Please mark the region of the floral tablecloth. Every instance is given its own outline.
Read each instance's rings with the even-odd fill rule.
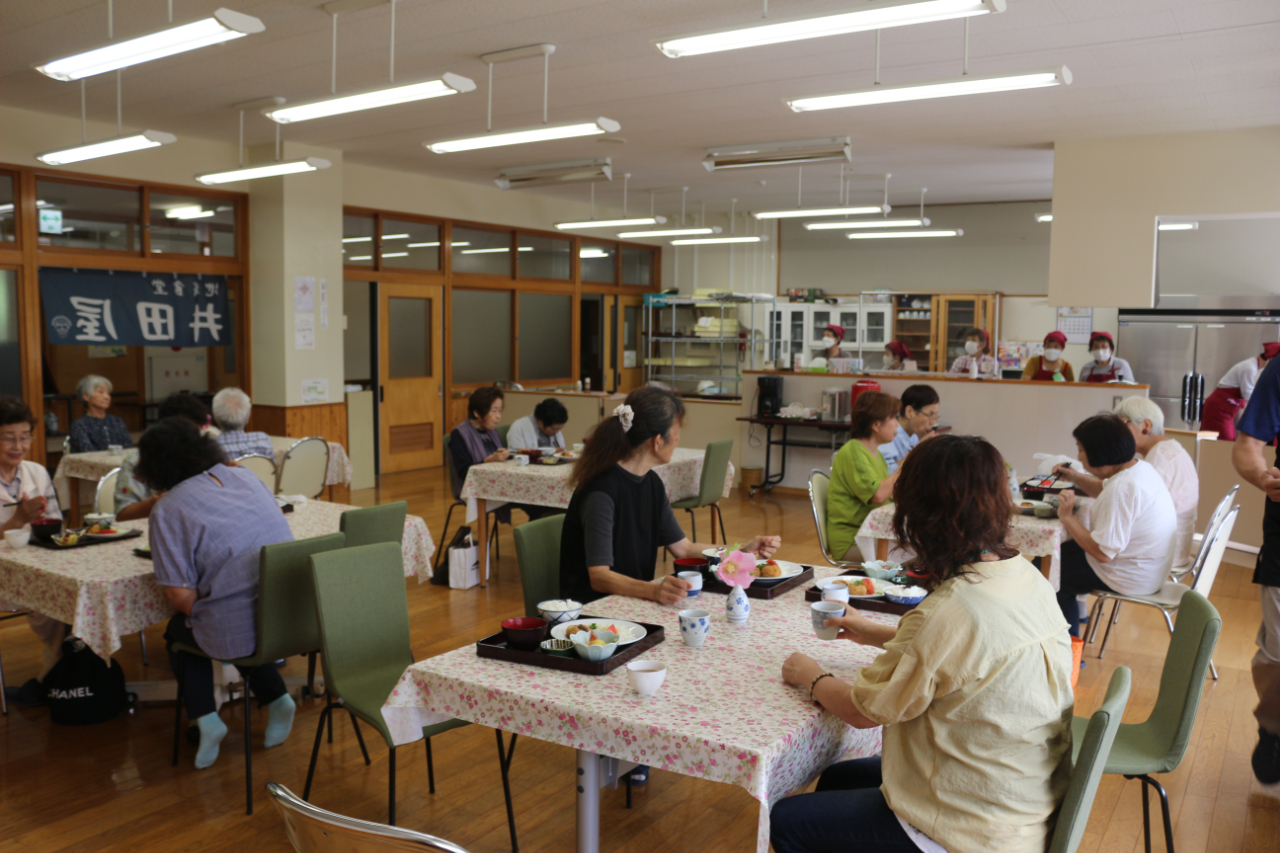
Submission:
[[[349,486],[352,478],[352,464],[343,446],[335,442],[327,442],[330,450],[329,461],[325,484],[329,486],[341,484]],[[295,438],[270,436],[275,452],[274,457],[278,469],[283,462],[285,453],[300,439]]]
[[[667,679],[653,698],[631,693],[625,666],[600,678],[479,658],[471,645],[409,666],[382,711],[398,744],[421,739],[421,727],[454,717],[571,747],[709,780],[742,786],[761,803],[757,853],[768,851],[769,811],[780,798],[806,785],[835,760],[879,754],[881,729],[856,730],[810,702],[805,690],[789,686],[780,679],[781,664],[792,651],[807,653],[836,675],[849,681],[880,653],[878,649],[842,642],[817,641],[811,629],[810,607],[801,587],[773,600],[752,600],[749,621],[733,627],[724,618],[725,596],[706,592],[685,605],[709,610],[713,625],[703,648],[687,648],[681,641],[676,607],[614,595],[586,607],[587,615],[663,624],[666,640],[642,656],[668,665]],[[897,617],[867,612],[868,617],[893,624]],[[819,568],[819,577],[836,574],[837,570]]]
[[[73,634],[81,638],[96,653],[105,658],[121,648],[121,636],[136,633],[174,614],[155,581],[151,560],[134,555],[134,548],[146,539],[136,538],[62,551],[55,551],[31,545],[16,551],[0,544],[0,600],[20,609],[29,609],[71,624]],[[300,539],[338,532],[340,513],[353,507],[310,500],[298,506],[288,517],[295,538]],[[430,559],[436,548],[423,520],[415,516],[407,516],[403,544],[406,577],[416,574],[420,581],[430,576]],[[147,530],[147,521],[117,522],[118,528]]]
[[[472,465],[469,469],[460,496],[466,500],[480,499],[563,508],[568,506],[573,493],[567,482],[574,464],[550,466],[537,463],[521,465],[509,461]],[[677,448],[670,463],[653,468],[663,482],[671,502],[698,496],[705,450]],[[735,467],[729,463],[722,496],[728,497],[731,493]]]

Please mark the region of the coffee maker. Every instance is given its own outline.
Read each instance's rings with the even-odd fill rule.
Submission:
[[[757,412],[758,417],[776,417],[782,407],[782,377],[775,375],[762,375],[758,377],[757,388],[758,397]]]

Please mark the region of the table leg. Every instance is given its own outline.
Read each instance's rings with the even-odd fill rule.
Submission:
[[[576,807],[577,829],[577,853],[599,853],[599,793],[600,789],[599,756],[586,750],[578,749],[577,754],[577,794]]]
[[[65,508],[64,516],[67,522],[69,528],[79,527],[81,520],[79,485],[80,479],[77,477],[68,477],[67,480],[68,485],[69,507]]]
[[[479,561],[479,575],[481,588],[487,587],[488,544],[489,534],[487,507],[487,500],[483,498],[477,498],[477,509],[478,513],[477,524],[479,531],[478,549]]]
[[[758,490],[763,487],[768,481],[770,476],[771,458],[771,452],[773,444],[772,433],[774,424],[765,424],[766,430],[766,455],[761,482],[750,489],[749,497],[753,498]]]
[[[875,539],[875,559],[882,561],[888,560],[890,540],[884,539]]]

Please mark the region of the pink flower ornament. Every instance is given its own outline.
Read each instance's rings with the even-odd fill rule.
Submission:
[[[728,585],[740,587],[744,589],[750,586],[754,579],[752,574],[756,566],[756,555],[739,550],[735,550],[723,557],[716,569],[717,574],[721,581]]]

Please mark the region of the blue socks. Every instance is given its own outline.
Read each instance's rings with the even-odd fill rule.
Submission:
[[[269,748],[282,744],[291,732],[296,706],[291,696],[286,693],[268,705],[269,720],[265,735],[264,747]]]
[[[195,720],[200,730],[200,743],[195,762],[196,769],[204,769],[212,765],[218,757],[220,744],[228,730],[226,725],[220,718],[215,711]]]

